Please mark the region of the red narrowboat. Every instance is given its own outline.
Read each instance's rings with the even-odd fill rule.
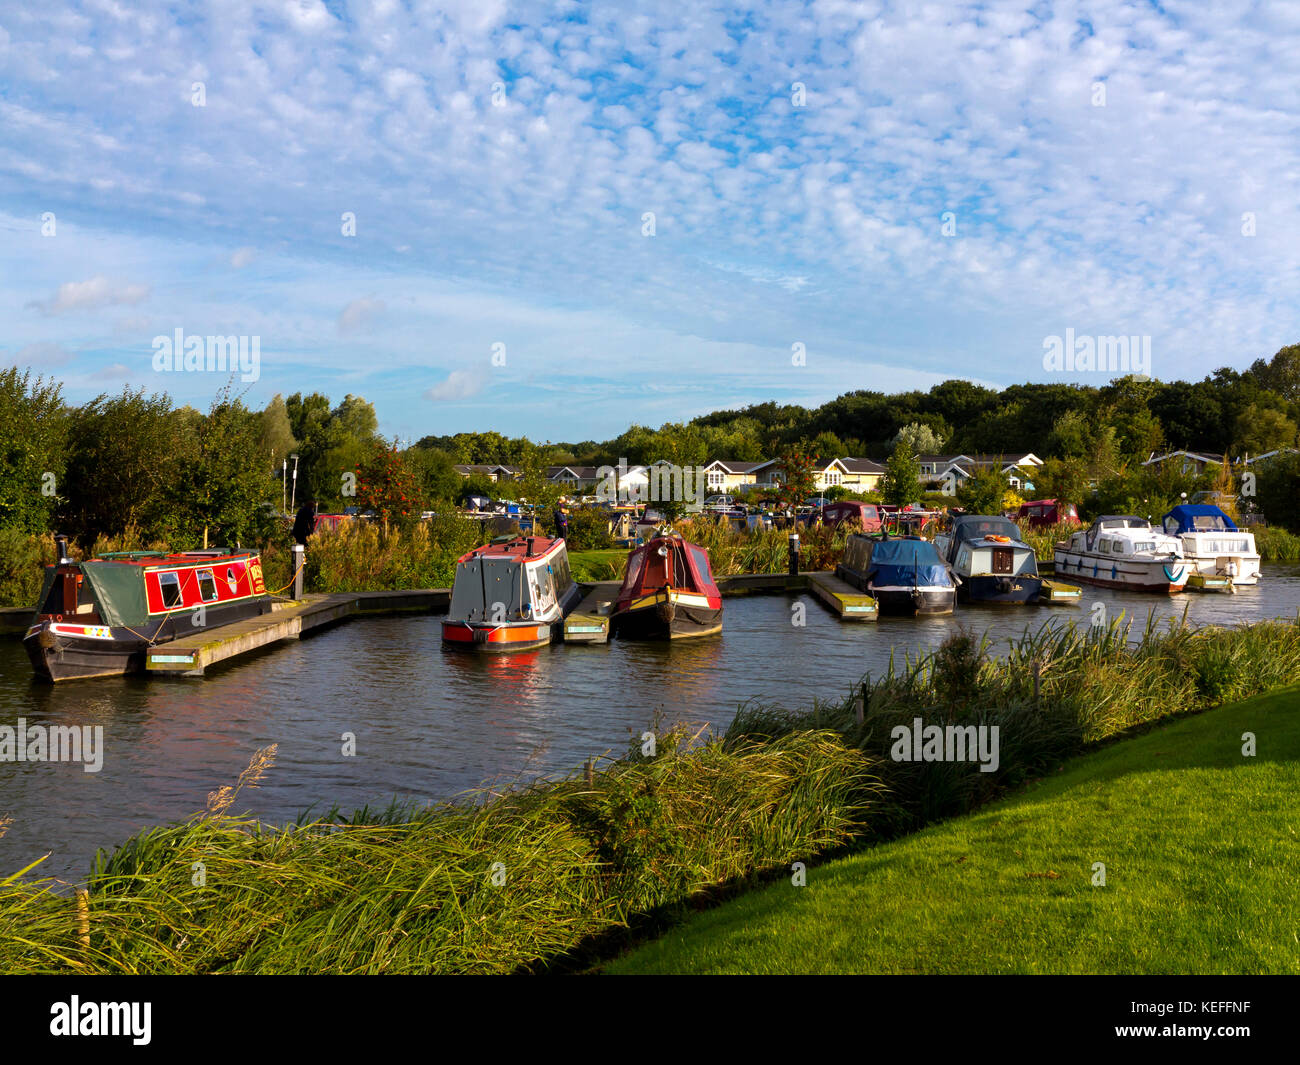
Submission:
[[[139,551],[107,553],[78,563],[66,557],[66,539],[59,537],[59,560],[47,569],[36,616],[23,641],[38,678],[54,681],[144,672],[147,648],[272,611],[272,599],[265,586],[258,552],[220,549],[175,553]]]
[[[651,540],[630,552],[624,579],[616,600],[612,623],[614,633],[621,638],[678,639],[721,633],[723,608],[719,590],[714,580],[707,552],[669,529],[661,529]]]
[[[507,538],[472,550],[458,559],[448,617],[441,623],[444,645],[486,652],[521,651],[543,646],[562,635],[563,621],[582,597],[571,575],[565,542],[562,538],[519,537]]]

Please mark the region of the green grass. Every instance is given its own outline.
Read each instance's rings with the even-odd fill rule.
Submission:
[[[579,582],[590,582],[621,579],[626,565],[627,549],[616,548],[569,552],[571,570],[575,580]]]
[[[606,967],[611,973],[802,973],[1300,973],[1300,892],[1300,689],[1293,688],[1193,716],[1092,752],[1013,797],[913,835],[807,871],[807,887],[795,888],[787,878],[704,913]],[[1258,756],[1242,756],[1242,733],[1257,736]],[[1106,886],[1092,886],[1096,861],[1106,866]]]

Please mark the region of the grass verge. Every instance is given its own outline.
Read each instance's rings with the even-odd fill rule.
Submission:
[[[1016,795],[969,815],[808,871],[803,889],[786,879],[694,916],[687,923],[605,967],[614,973],[1300,973],[1300,898],[1294,888],[1300,853],[1300,689],[1291,688],[1181,720],[1088,754]],[[1256,736],[1257,755],[1243,757],[1243,733]],[[1105,865],[1105,885],[1098,887],[1096,862]]]

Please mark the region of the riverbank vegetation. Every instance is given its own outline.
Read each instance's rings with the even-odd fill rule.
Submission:
[[[567,778],[449,806],[329,816],[275,829],[232,815],[241,791],[269,768],[269,756],[256,760],[239,786],[214,793],[204,814],[186,823],[143,833],[97,863],[79,903],[26,869],[0,883],[0,969],[11,972],[496,972],[579,965],[633,928],[658,928],[700,902],[830,852],[905,835],[938,820],[958,816],[1042,776],[1086,749],[1161,722],[1292,683],[1300,668],[1300,623],[1267,622],[1240,629],[1191,629],[1175,621],[1132,642],[1125,621],[1094,629],[1051,623],[1013,643],[1002,658],[971,634],[957,633],[932,655],[898,661],[839,700],[796,711],[746,705],[721,738],[693,739],[680,727],[660,735],[652,752],[636,738],[627,758]],[[997,771],[982,774],[976,762],[894,761],[892,729],[918,718],[947,726],[998,725],[1001,734]],[[1152,868],[1180,860],[1185,843],[1177,838],[1165,849],[1147,839]],[[1168,792],[1162,780],[1150,793],[1167,810]],[[1003,894],[990,886],[986,905],[995,907]]]
[[[592,773],[454,805],[337,815],[273,830],[230,814],[242,791],[270,769],[272,752],[261,752],[237,786],[213,793],[206,812],[185,824],[147,831],[99,861],[80,899],[56,892],[51,883],[10,878],[0,881],[0,971],[11,973],[507,973],[554,959],[639,915],[671,911],[693,896],[841,845],[868,812],[877,789],[867,760],[828,734],[806,733],[765,744],[689,744],[690,734],[679,729],[659,735],[654,757],[644,756],[639,738],[633,755]]]
[[[1040,973],[1117,974],[1300,973],[1300,950],[1294,941],[1300,906],[1294,887],[1294,831],[1300,803],[1300,690],[1293,689],[1223,707],[1093,752],[976,813],[808,870],[803,889],[783,879],[698,914],[605,967],[609,973]],[[1243,757],[1243,737],[1257,737],[1258,754]]]

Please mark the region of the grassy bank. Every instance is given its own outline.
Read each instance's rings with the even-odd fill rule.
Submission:
[[[743,708],[727,731],[727,741],[749,743],[814,729],[832,731],[874,760],[888,792],[867,829],[875,838],[891,837],[973,809],[1007,787],[1016,787],[1092,745],[1170,717],[1253,696],[1294,683],[1300,672],[1300,622],[1263,622],[1241,628],[1192,628],[1172,618],[1162,630],[1149,623],[1138,641],[1130,641],[1132,621],[1115,620],[1105,628],[1050,622],[1012,642],[1004,655],[993,657],[986,643],[965,631],[954,634],[932,655],[892,661],[887,670],[844,699],[793,712],[752,705]],[[927,724],[999,727],[1002,757],[996,771],[983,773],[975,762],[904,762],[891,759],[892,730],[919,717]]]
[[[581,775],[474,802],[415,810],[365,811],[272,830],[229,814],[241,791],[269,769],[270,753],[255,761],[237,787],[214,793],[204,814],[187,823],[145,832],[99,862],[88,883],[82,924],[75,899],[53,892],[51,883],[0,880],[0,972],[163,973],[504,973],[541,964],[641,915],[671,910],[690,895],[841,845],[864,818],[876,789],[867,760],[828,734],[806,733],[769,744],[690,746],[679,731],[659,737],[657,758],[634,757],[610,765],[587,782]]]
[[[1300,973],[1299,899],[1294,889],[1296,821],[1300,816],[1300,688],[1213,710],[1089,754],[1017,795],[970,815],[809,871],[806,888],[782,880],[704,913],[607,967],[612,973]],[[1259,753],[1243,758],[1242,736],[1254,733]],[[1095,863],[1105,864],[1105,885],[1098,886]]]

